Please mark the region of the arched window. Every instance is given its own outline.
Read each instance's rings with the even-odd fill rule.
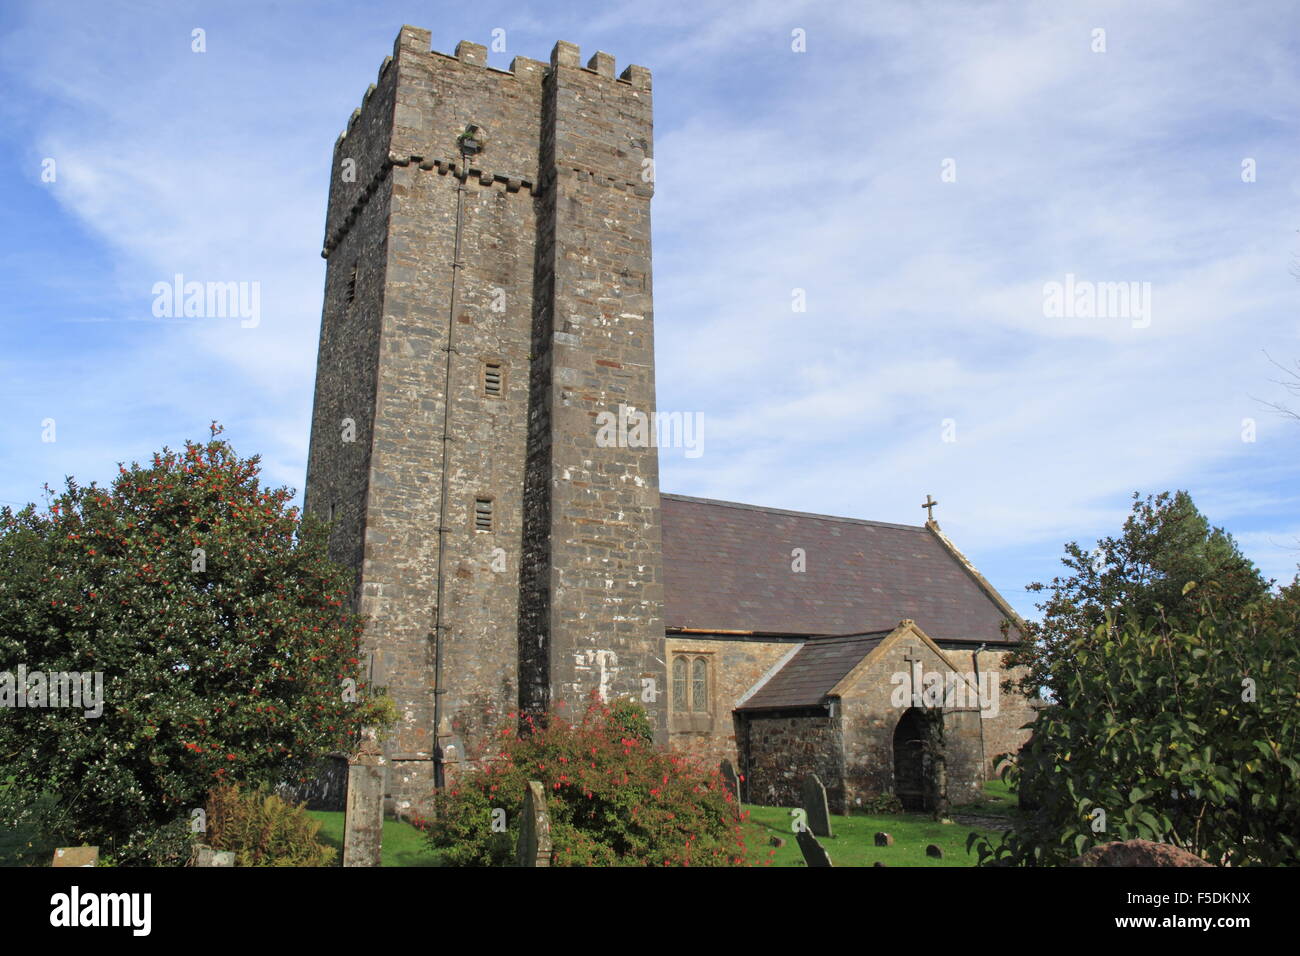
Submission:
[[[678,714],[707,714],[711,712],[709,693],[709,660],[707,655],[684,653],[674,655],[672,663],[672,710]]]
[[[709,712],[707,663],[704,657],[696,657],[692,663],[691,710],[695,712]]]
[[[689,691],[687,679],[687,659],[681,656],[674,658],[672,669],[672,679],[673,707],[676,712],[683,713],[689,711]]]

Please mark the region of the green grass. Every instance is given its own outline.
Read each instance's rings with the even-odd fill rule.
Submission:
[[[977,858],[967,854],[965,843],[971,828],[957,824],[942,824],[921,813],[872,816],[831,816],[833,836],[818,838],[835,866],[871,866],[879,860],[890,866],[974,866]],[[792,831],[789,809],[751,806],[747,839],[759,859],[770,856],[774,866],[805,866]],[[894,839],[894,846],[879,847],[874,845],[874,834],[879,831],[889,833]],[[927,857],[924,849],[933,842],[945,851],[942,859]],[[773,848],[767,844],[772,836],[783,838],[786,846]]]
[[[872,866],[877,860],[889,866],[975,866],[977,856],[966,852],[966,840],[971,831],[990,836],[996,843],[997,833],[958,823],[942,824],[925,814],[905,813],[875,815],[831,816],[833,837],[819,839],[835,866]],[[746,806],[750,813],[746,839],[756,860],[771,859],[773,866],[805,866],[802,855],[796,842],[789,808]],[[1015,813],[1016,798],[1000,780],[985,785],[985,800],[953,809],[952,813],[976,813],[988,816],[1010,816]],[[893,846],[879,847],[874,845],[874,834],[882,830],[894,838]],[[942,859],[928,857],[924,849],[933,842],[945,852]],[[772,847],[769,842],[773,836],[785,839],[785,847]]]
[[[960,824],[942,824],[923,814],[832,816],[833,837],[819,839],[836,866],[870,866],[879,860],[890,866],[974,866],[975,857],[966,853],[965,842],[971,830],[997,837],[988,831]],[[745,834],[754,861],[759,864],[770,858],[773,866],[804,866],[793,832],[789,808],[747,806],[750,815]],[[382,861],[385,867],[439,866],[439,854],[428,846],[424,833],[402,820],[384,820]],[[48,866],[57,841],[43,838],[31,828],[7,830],[0,827],[0,866]],[[986,783],[984,800],[954,809],[954,814],[972,813],[984,816],[1013,817],[1016,813],[1016,797],[1001,780]],[[341,865],[344,813],[309,811],[309,815],[322,824],[317,840],[336,849],[336,865]],[[880,830],[892,834],[894,846],[876,848],[873,835]],[[924,848],[932,842],[944,849],[944,859],[927,858]],[[785,839],[784,847],[774,848],[768,842],[773,835]]]
[[[939,824],[928,816],[919,814],[831,817],[835,837],[820,839],[836,866],[870,866],[878,859],[891,866],[974,866],[975,857],[966,853],[965,840],[972,828],[958,824]],[[804,866],[803,859],[790,828],[792,819],[787,808],[749,806],[750,818],[745,834],[755,863],[762,863],[772,850],[772,866]],[[439,866],[438,855],[428,847],[423,833],[405,822],[387,819],[384,824],[382,858],[384,867]],[[335,812],[310,812],[312,817],[323,823],[317,840],[337,848],[339,861],[342,853],[343,814]],[[892,847],[874,847],[874,833],[882,830],[891,834],[896,842]],[[946,853],[943,859],[928,858],[924,848],[931,843],[939,845]],[[786,847],[774,848],[768,844],[772,835],[786,839]]]
[[[438,855],[428,844],[424,833],[407,822],[386,818],[383,825],[382,844],[382,865],[386,867],[422,867],[439,865]],[[341,865],[344,827],[344,814],[340,812],[308,811],[309,815],[323,824],[317,836],[319,842],[336,848],[335,864]]]
[[[1016,793],[1012,791],[1003,780],[992,780],[983,785],[984,797],[981,801],[956,808],[954,812],[963,813],[976,813],[989,816],[1014,817],[1018,812],[1018,799]]]
[[[960,824],[942,824],[923,814],[832,816],[832,828],[836,836],[820,839],[836,866],[870,866],[878,860],[890,866],[975,866],[976,856],[966,853],[965,842],[972,829],[991,835],[988,831]],[[749,806],[750,816],[745,835],[755,862],[761,863],[770,857],[774,866],[804,866],[792,829],[789,808]],[[382,857],[384,866],[439,866],[437,853],[429,848],[422,832],[405,822],[385,819]],[[1016,798],[1002,781],[986,783],[984,800],[955,809],[955,813],[976,813],[987,816],[1012,816],[1016,811]],[[311,812],[311,816],[323,823],[317,839],[337,848],[341,860],[343,827],[343,813]],[[894,846],[876,848],[873,835],[881,830],[894,836]],[[944,850],[944,859],[927,858],[924,848],[933,842]],[[780,836],[787,844],[776,849],[768,844],[771,836]]]

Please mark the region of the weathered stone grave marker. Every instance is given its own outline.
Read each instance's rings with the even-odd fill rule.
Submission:
[[[796,839],[807,866],[812,867],[829,867],[833,866],[829,856],[825,850],[809,829],[800,829],[796,834]]]
[[[517,850],[517,865],[523,867],[549,867],[552,848],[549,814],[543,784],[538,781],[529,781],[525,793]]]
[[[197,867],[235,867],[235,853],[231,851],[218,851],[209,846],[200,845],[196,847],[193,865]]]
[[[384,793],[387,764],[375,730],[367,728],[363,732],[362,750],[349,761],[344,828],[343,866],[376,867],[381,866]]]
[[[55,850],[52,863],[52,867],[96,867],[98,860],[99,848],[94,846],[61,847]]]
[[[807,814],[807,824],[809,829],[815,836],[828,837],[833,836],[825,787],[815,773],[804,777],[801,796],[803,807]]]
[[[742,812],[740,798],[740,781],[737,773],[728,759],[722,759],[720,766],[720,772],[726,783],[734,801],[734,807],[735,813],[738,818]]]

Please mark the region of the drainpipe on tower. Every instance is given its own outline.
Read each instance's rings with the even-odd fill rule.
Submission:
[[[447,626],[443,621],[445,594],[444,558],[446,547],[446,536],[451,530],[446,520],[449,485],[448,467],[449,461],[448,445],[451,441],[452,377],[456,312],[461,256],[465,183],[468,175],[467,158],[472,143],[476,152],[477,145],[468,126],[459,141],[461,160],[460,168],[456,172],[457,186],[451,286],[450,295],[444,383],[444,417],[442,439],[437,568],[437,590],[434,629],[434,664],[433,767],[435,788],[442,789],[445,784],[444,752],[441,745],[442,699],[445,692],[442,679],[443,661],[443,634]]]

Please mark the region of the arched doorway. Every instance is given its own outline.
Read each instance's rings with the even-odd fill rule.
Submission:
[[[893,734],[894,790],[904,809],[914,811],[933,811],[932,763],[927,744],[927,717],[919,708],[909,708],[901,716]]]

